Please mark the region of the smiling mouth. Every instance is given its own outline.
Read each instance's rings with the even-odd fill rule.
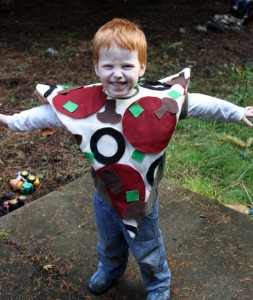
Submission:
[[[118,86],[123,86],[127,83],[123,82],[111,82],[112,85],[117,87]]]

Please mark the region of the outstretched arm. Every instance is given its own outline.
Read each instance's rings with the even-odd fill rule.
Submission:
[[[0,114],[0,125],[8,128],[13,131],[29,131],[33,130],[46,128],[54,126],[60,127],[63,125],[52,108],[49,104],[39,106],[31,109],[20,112],[20,113],[9,116],[9,115]]]
[[[229,122],[244,122],[248,126],[253,126],[252,122],[248,118],[253,117],[253,107],[240,107],[230,102],[210,96],[202,94],[196,93],[188,93],[188,104],[187,117],[190,118],[211,119]]]

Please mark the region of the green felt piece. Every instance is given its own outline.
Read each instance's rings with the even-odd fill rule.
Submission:
[[[68,100],[63,106],[63,108],[67,110],[67,111],[72,113],[73,112],[78,108],[78,104],[75,103],[70,100]]]
[[[132,154],[131,158],[136,161],[141,163],[141,161],[142,163],[145,157],[145,153],[142,152],[136,149],[135,149]]]
[[[66,84],[60,84],[58,85],[64,89],[67,89],[71,87],[70,85]]]
[[[88,159],[90,163],[93,163],[94,161],[94,153],[92,152],[85,152],[82,154],[84,154],[87,159]]]
[[[129,110],[136,119],[144,110],[136,101],[129,109]]]
[[[176,99],[180,97],[181,96],[183,95],[177,91],[173,90],[172,90],[168,92],[168,96],[169,96],[174,99]]]
[[[126,194],[126,198],[127,202],[130,202],[139,201],[139,191],[137,190],[133,190],[131,191],[127,191]]]

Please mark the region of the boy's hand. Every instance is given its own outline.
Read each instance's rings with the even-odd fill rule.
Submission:
[[[7,125],[6,116],[4,114],[0,114],[0,126],[3,127],[7,127]]]
[[[243,116],[242,122],[246,124],[246,125],[251,127],[253,126],[252,122],[247,118],[253,118],[253,107],[251,106],[247,107],[245,107],[244,118]]]

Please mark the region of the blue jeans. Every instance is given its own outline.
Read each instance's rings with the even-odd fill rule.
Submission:
[[[161,288],[170,288],[171,273],[166,260],[165,250],[161,233],[158,222],[158,198],[155,202],[152,213],[147,216],[143,217],[139,225],[138,232],[135,239],[131,239],[118,213],[113,209],[108,206],[97,191],[95,191],[93,200],[96,223],[98,231],[98,243],[97,248],[99,259],[99,263],[98,267],[103,271],[105,275],[112,279],[116,279],[122,276],[127,266],[130,249],[140,268],[145,288],[147,291],[151,291]]]

